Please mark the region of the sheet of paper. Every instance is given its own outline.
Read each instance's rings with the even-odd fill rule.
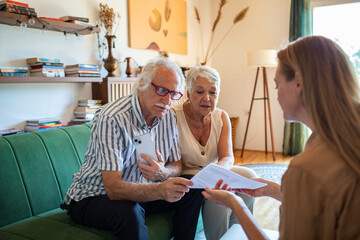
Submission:
[[[194,184],[191,188],[200,189],[207,187],[214,188],[219,179],[223,179],[226,184],[230,187],[234,189],[254,189],[266,186],[266,184],[262,183],[249,179],[229,170],[225,169],[225,168],[213,163],[211,163],[203,169],[190,179]]]

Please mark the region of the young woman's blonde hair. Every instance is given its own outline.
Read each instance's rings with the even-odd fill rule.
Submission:
[[[302,95],[303,104],[315,127],[315,130],[327,144],[340,154],[340,155],[360,177],[360,89],[352,66],[347,56],[337,44],[327,38],[319,36],[313,36],[301,39],[291,44],[285,49],[280,51],[278,55],[280,70],[285,75],[287,80],[290,81],[294,79],[296,73],[299,75],[303,90]]]

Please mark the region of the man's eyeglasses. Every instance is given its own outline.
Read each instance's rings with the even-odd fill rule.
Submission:
[[[181,92],[171,91],[165,88],[161,87],[158,86],[152,83],[150,84],[155,87],[155,92],[156,94],[162,96],[166,96],[169,92],[170,94],[170,98],[173,100],[178,100],[184,95]]]

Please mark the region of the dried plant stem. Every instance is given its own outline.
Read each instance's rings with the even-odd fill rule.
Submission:
[[[204,55],[204,43],[203,39],[202,28],[200,19],[200,15],[197,8],[195,6],[194,9],[196,17],[197,22],[198,21],[200,33],[201,43],[201,54],[202,54],[201,58],[203,59]]]
[[[223,38],[222,38],[214,49],[209,56],[204,59],[206,60],[212,56],[220,45],[229,34],[235,25],[237,23],[244,19],[249,8],[250,7],[245,7],[241,12],[236,15],[233,21],[233,24],[226,33]]]
[[[231,31],[234,26],[235,25],[232,25],[224,36],[219,42],[217,45],[208,57],[208,58],[212,58],[211,57],[215,52],[220,45],[228,35]]]
[[[205,62],[201,63],[205,65],[207,62],[208,57],[211,46],[213,41],[214,35],[214,33],[212,33],[208,46],[204,60],[204,61]]]
[[[219,22],[222,15],[222,10],[223,6],[227,3],[227,0],[221,0],[220,2],[217,16],[213,24],[212,32],[211,35],[210,39],[206,53],[204,61],[202,64],[205,65],[207,62],[208,57],[209,53],[213,40],[216,28]]]
[[[202,30],[201,25],[200,27],[200,31],[201,41],[201,46],[202,58],[203,60],[204,54],[204,45]]]
[[[116,21],[116,25],[114,29],[116,29],[112,32],[115,34],[116,33],[118,28],[120,24],[119,25],[121,18],[121,17],[119,13],[117,15],[118,21]]]

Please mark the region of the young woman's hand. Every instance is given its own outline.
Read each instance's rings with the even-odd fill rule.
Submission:
[[[244,193],[252,197],[260,197],[265,196],[272,197],[280,201],[281,201],[281,198],[280,185],[274,182],[259,178],[253,178],[252,180],[258,181],[259,182],[266,183],[267,185],[263,187],[255,189],[231,189],[233,190],[240,193]]]
[[[229,188],[228,189],[228,184],[226,184],[222,185],[224,180],[220,179],[215,186],[214,189],[207,187],[202,193],[204,197],[219,205],[225,206],[231,208],[234,203],[239,201],[237,196],[232,192],[229,192],[233,189]],[[240,200],[241,202],[241,198],[239,198]]]

